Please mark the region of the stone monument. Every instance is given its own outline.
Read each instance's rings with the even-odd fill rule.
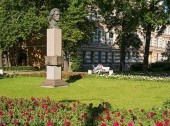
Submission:
[[[62,31],[59,27],[58,24],[59,20],[60,12],[58,8],[55,8],[50,11],[50,14],[48,18],[49,22],[49,29],[47,29],[47,56],[45,56],[46,71],[47,77],[46,82],[45,80],[42,84],[43,86],[52,87],[62,86],[66,86],[68,84],[64,81],[60,79],[62,79],[62,66],[64,63],[64,58],[62,56]]]

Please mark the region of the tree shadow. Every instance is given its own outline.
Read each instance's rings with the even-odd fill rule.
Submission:
[[[82,79],[83,77],[84,76],[80,74],[77,74],[69,76],[69,78],[65,81],[70,84],[71,83],[73,83],[77,81],[78,80]]]
[[[85,126],[93,126],[97,125],[99,118],[102,113],[106,112],[111,108],[111,104],[107,102],[102,102],[102,104],[97,105],[99,106],[94,106],[93,103],[86,104],[86,108],[87,116],[84,121],[85,122]],[[75,100],[69,99],[71,100],[67,99],[69,100],[62,100],[58,102],[64,102],[62,103],[67,102],[65,103],[79,102],[79,100]],[[98,100],[103,101],[102,99],[82,99],[85,100]]]

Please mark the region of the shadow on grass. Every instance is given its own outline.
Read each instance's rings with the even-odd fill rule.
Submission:
[[[86,112],[88,113],[87,117],[85,119],[85,123],[86,125],[84,126],[93,126],[97,125],[97,123],[99,119],[101,114],[108,111],[111,107],[110,103],[106,102],[102,102],[104,103],[97,105],[99,106],[94,106],[93,103],[90,103],[90,104],[86,106],[86,110],[87,110]],[[76,102],[80,102],[77,100],[62,100],[59,102],[65,102],[69,103]],[[101,100],[99,99],[83,99],[86,100]]]
[[[74,102],[78,102],[78,100],[61,100],[58,102],[66,102],[70,103]]]
[[[77,75],[72,75],[65,81],[70,84],[71,83],[73,83],[77,81],[78,80],[82,79],[84,77],[80,74],[75,74]]]

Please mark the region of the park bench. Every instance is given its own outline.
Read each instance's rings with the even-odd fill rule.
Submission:
[[[114,74],[113,73],[113,70],[110,70],[110,67],[103,67],[105,66],[100,67],[100,68],[95,70],[96,67],[95,66],[93,70],[88,70],[88,74],[92,74],[92,73],[96,74],[100,74],[107,73],[110,75]]]

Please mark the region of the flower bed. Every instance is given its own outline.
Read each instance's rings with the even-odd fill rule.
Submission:
[[[115,79],[126,79],[127,80],[128,79],[135,80],[139,80],[143,81],[141,80],[154,81],[170,81],[170,77],[166,77],[156,76],[151,76],[137,75],[132,75],[128,74],[130,75],[118,74],[114,74],[109,76],[107,75],[100,75],[92,76],[94,75],[88,77],[98,77],[102,78]]]
[[[148,125],[153,126],[170,126],[170,108],[169,104],[170,102],[166,102],[162,108],[154,108],[151,110],[138,109],[128,110],[115,110],[111,107],[109,103],[104,103],[94,108],[92,104],[87,105],[76,101],[70,102],[66,102],[62,103],[53,101],[48,98],[42,99],[44,98],[36,98],[32,97],[30,100],[19,98],[21,99],[13,99],[5,97],[0,97],[0,126],[18,125],[33,126],[31,125],[43,126],[41,125],[48,126],[133,126],[135,125],[144,126]]]

